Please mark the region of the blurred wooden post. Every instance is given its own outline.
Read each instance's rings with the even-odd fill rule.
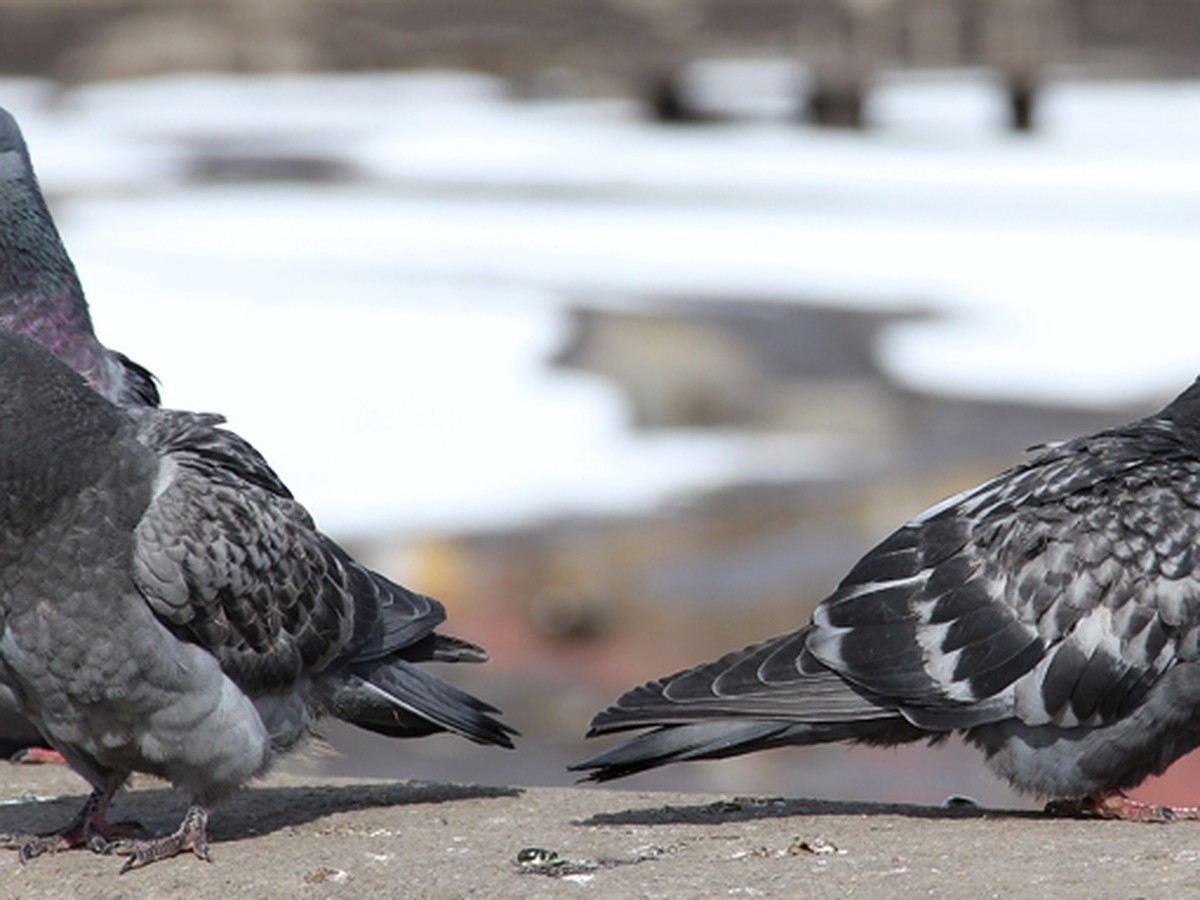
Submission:
[[[640,89],[645,103],[656,121],[668,124],[682,124],[701,121],[705,118],[688,95],[683,81],[684,61],[690,58],[699,40],[705,23],[703,11],[695,0],[623,0],[617,5],[628,10],[635,11],[643,18],[660,48],[657,57],[643,64]]]
[[[861,128],[865,125],[864,110],[865,94],[870,74],[884,62],[896,54],[898,33],[894,27],[895,0],[840,0],[825,5],[824,9],[813,8],[800,22],[801,29],[811,29],[804,42],[813,47],[811,54],[814,82],[807,101],[808,114],[813,121],[822,126]]]
[[[1037,82],[1029,72],[1014,72],[1008,74],[1007,89],[1009,112],[1009,126],[1012,131],[1027,132],[1033,130]]]
[[[1034,128],[1039,76],[1048,61],[1064,62],[1069,54],[1069,37],[1066,25],[1066,12],[1062,0],[993,0],[986,8],[983,30],[983,62],[997,68],[1003,75],[1009,110],[1009,126],[1013,131],[1028,132]]]

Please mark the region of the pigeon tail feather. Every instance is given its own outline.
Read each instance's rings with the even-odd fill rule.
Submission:
[[[325,704],[331,714],[358,727],[395,737],[426,735],[438,731],[451,732],[479,744],[500,746],[511,749],[513,744],[510,736],[519,732],[488,714],[498,712],[496,708],[402,659],[391,659],[353,666],[348,672],[331,676],[333,683],[325,686]]]
[[[890,719],[853,722],[816,723],[754,722],[723,720],[664,726],[638,735],[588,758],[568,766],[568,770],[587,772],[583,780],[605,782],[676,762],[720,759],[779,747],[848,741],[876,744],[890,744],[921,739],[925,735],[894,716]]]

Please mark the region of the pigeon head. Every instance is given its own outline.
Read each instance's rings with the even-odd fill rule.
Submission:
[[[80,281],[53,220],[31,164],[29,153],[17,122],[10,113],[0,107],[0,326],[36,340],[85,377],[100,394],[117,401],[124,391],[125,365],[97,341]]]

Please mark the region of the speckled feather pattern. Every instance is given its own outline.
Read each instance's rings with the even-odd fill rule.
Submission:
[[[592,734],[663,725],[575,766],[608,779],[678,759],[730,755],[785,743],[855,740],[884,744],[961,732],[984,750],[994,767],[1020,789],[1043,794],[1083,793],[1131,786],[1199,744],[1200,566],[1200,386],[1194,385],[1158,415],[1047,448],[984,484],[944,501],[910,521],[865,555],[800,630],[632,690],[593,720]]]

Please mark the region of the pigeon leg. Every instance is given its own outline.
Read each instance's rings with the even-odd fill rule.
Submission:
[[[0,845],[12,849],[19,849],[21,862],[25,863],[38,856],[63,850],[87,847],[99,852],[114,838],[125,838],[141,832],[141,826],[127,822],[111,824],[106,821],[106,814],[113,797],[123,782],[124,778],[113,778],[106,787],[95,789],[89,796],[82,809],[68,825],[58,831],[40,835],[0,835]]]
[[[186,813],[178,829],[171,834],[149,839],[130,839],[111,842],[104,848],[104,852],[128,857],[121,869],[121,873],[190,851],[203,860],[210,861],[207,833],[207,809],[194,803]]]
[[[1120,791],[1096,792],[1084,797],[1051,801],[1046,806],[1046,813],[1053,815],[1071,817],[1098,818],[1161,823],[1174,821],[1179,819],[1190,820],[1200,819],[1200,807],[1175,807],[1154,805],[1131,798]]]

